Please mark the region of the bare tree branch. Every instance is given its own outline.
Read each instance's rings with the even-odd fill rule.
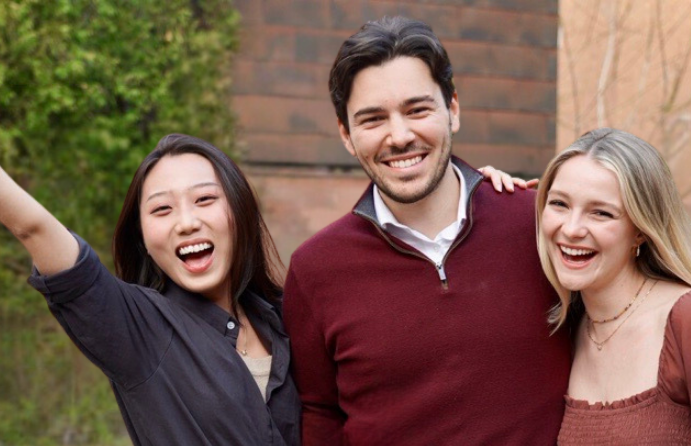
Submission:
[[[616,49],[617,25],[617,12],[618,0],[614,0],[609,3],[610,8],[607,19],[608,25],[608,34],[606,51],[604,56],[599,78],[596,96],[597,100],[597,123],[598,127],[604,127],[606,123],[605,115],[606,111],[605,90],[607,86]]]
[[[578,80],[575,69],[575,64],[568,37],[568,32],[565,27],[563,22],[560,17],[559,37],[564,51],[564,55],[568,69],[571,83],[571,93],[574,117],[573,127],[574,135],[573,140],[577,139],[582,134],[581,127],[580,99],[578,93],[579,89]]]
[[[645,52],[635,98],[630,110],[628,117],[624,120],[624,127],[627,128],[632,125],[633,121],[637,118],[638,112],[644,93],[652,61],[652,48],[654,41],[654,19],[651,15],[646,41]]]

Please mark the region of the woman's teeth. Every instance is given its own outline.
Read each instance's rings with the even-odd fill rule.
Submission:
[[[212,248],[212,245],[209,243],[201,243],[199,244],[191,245],[183,247],[178,250],[178,254],[182,256],[185,255],[199,252]]]
[[[575,249],[562,246],[560,248],[562,252],[568,255],[573,256],[583,256],[592,254],[596,251],[592,250],[580,249]]]

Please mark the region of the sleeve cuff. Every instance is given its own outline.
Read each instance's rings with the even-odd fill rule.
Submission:
[[[45,296],[49,303],[64,303],[76,299],[89,289],[97,279],[100,269],[102,266],[97,255],[89,245],[80,237],[76,234],[72,233],[79,245],[79,254],[76,263],[69,269],[50,275],[42,275],[34,265],[32,268],[32,272],[28,279],[28,283]]]

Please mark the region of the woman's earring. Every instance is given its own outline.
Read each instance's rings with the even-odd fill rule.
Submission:
[[[636,257],[639,257],[640,255],[640,245],[638,245],[636,249]]]

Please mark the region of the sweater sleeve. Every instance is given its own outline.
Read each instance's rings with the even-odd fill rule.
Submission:
[[[338,403],[337,367],[326,346],[323,332],[311,306],[315,298],[301,289],[302,284],[291,264],[286,280],[284,291],[284,322],[291,340],[292,360],[292,372],[299,392],[303,407],[302,430],[303,446],[338,446],[342,444],[342,430],[346,418]]]
[[[659,384],[671,400],[678,404],[689,406],[691,402],[691,391],[688,384],[691,379],[691,292],[681,297],[674,305],[669,315],[664,337],[663,349],[661,357]]]

